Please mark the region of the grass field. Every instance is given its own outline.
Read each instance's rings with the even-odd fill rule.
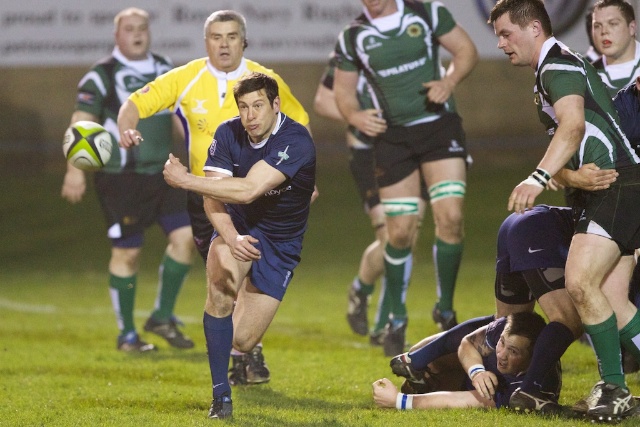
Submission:
[[[91,188],[86,200],[78,206],[67,205],[59,196],[63,165],[36,167],[4,159],[0,200],[0,350],[0,426],[205,426],[213,422],[205,418],[212,394],[201,323],[204,294],[204,273],[201,261],[197,260],[180,297],[176,311],[186,324],[185,332],[197,342],[194,350],[175,350],[149,334],[142,336],[160,346],[158,353],[142,355],[123,354],[115,350],[116,326],[108,295],[106,267],[109,253],[102,216]],[[361,251],[373,237],[347,171],[345,151],[336,147],[321,149],[318,183],[322,195],[314,205],[301,264],[282,305],[264,339],[266,357],[273,376],[269,385],[234,388],[234,417],[229,426],[365,426],[416,425],[443,426],[531,426],[588,425],[579,421],[549,420],[501,411],[454,410],[405,412],[374,409],[369,385],[380,377],[392,375],[380,348],[370,348],[365,338],[352,335],[345,320],[347,284],[353,279]],[[535,166],[539,151],[477,149],[475,166],[470,170],[466,214],[466,248],[455,301],[459,321],[493,311],[493,271],[496,229],[507,214],[506,201],[510,190]],[[414,342],[437,331],[429,316],[436,297],[430,251],[433,233],[429,224],[423,229],[408,301],[410,320],[407,340]],[[592,349],[574,343],[564,358],[564,386],[561,403],[570,404],[585,395],[598,378]],[[138,288],[136,319],[139,329],[152,308],[156,288],[157,266],[164,244],[161,234],[155,229],[148,234]],[[561,203],[561,195],[547,192],[539,202]],[[628,381],[635,394],[640,394],[640,378],[634,373]],[[621,425],[635,425],[630,419]]]

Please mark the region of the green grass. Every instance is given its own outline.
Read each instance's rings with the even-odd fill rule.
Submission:
[[[72,207],[58,197],[63,172],[59,166],[41,168],[2,168],[3,191],[0,196],[0,320],[0,426],[210,426],[206,413],[210,400],[210,379],[201,324],[205,290],[202,261],[196,260],[175,311],[186,323],[185,331],[197,342],[194,350],[176,350],[152,336],[143,335],[161,348],[156,354],[138,355],[123,354],[115,350],[116,327],[107,290],[106,268],[109,252],[102,216],[91,188],[84,203]],[[501,411],[453,410],[400,412],[393,410],[379,410],[373,407],[370,384],[376,379],[392,375],[380,348],[370,348],[366,339],[352,334],[345,321],[346,288],[355,273],[360,253],[373,237],[347,171],[345,151],[334,148],[323,150],[319,163],[320,199],[314,204],[301,264],[282,305],[264,339],[265,354],[273,375],[269,385],[234,388],[235,414],[230,426],[361,426],[420,425],[527,426],[588,425],[577,421],[548,420]],[[455,300],[459,320],[493,312],[493,271],[496,229],[507,214],[506,201],[513,186],[528,174],[538,157],[537,153],[523,159],[520,151],[480,151],[470,172],[466,213],[466,248]],[[433,233],[426,218],[408,300],[410,319],[408,338],[412,343],[437,331],[429,315],[436,297],[430,251]],[[586,394],[598,377],[592,350],[574,343],[563,359],[565,376],[562,403],[569,404]],[[138,288],[136,319],[139,328],[149,314],[155,296],[157,263],[164,247],[162,235],[155,229],[148,233]],[[561,203],[561,195],[548,193],[539,202]],[[640,391],[638,374],[633,374],[628,382],[637,395]]]

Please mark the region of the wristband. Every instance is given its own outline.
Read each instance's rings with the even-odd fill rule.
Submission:
[[[546,170],[541,168],[538,168],[534,171],[537,173],[541,175],[547,182],[550,180],[551,180],[551,176]]]
[[[533,175],[532,175],[528,177],[528,178],[521,182],[521,184],[530,185],[536,186],[544,189],[546,187],[545,186],[540,180],[533,177]]]
[[[485,366],[481,364],[477,364],[472,366],[468,369],[468,375],[471,380],[478,374],[486,371]]]
[[[396,404],[396,408],[400,410],[411,410],[412,408],[413,395],[409,395],[401,393],[397,393]]]

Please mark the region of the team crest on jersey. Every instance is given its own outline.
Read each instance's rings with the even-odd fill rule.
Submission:
[[[217,142],[214,138],[209,148],[209,155],[210,157],[214,157],[216,149],[217,143]]]
[[[372,36],[367,39],[366,45],[364,47],[365,51],[368,51],[382,46],[382,42],[377,41],[375,37]]]
[[[422,35],[422,29],[420,25],[416,24],[411,24],[407,29],[407,34],[411,37],[418,37]]]

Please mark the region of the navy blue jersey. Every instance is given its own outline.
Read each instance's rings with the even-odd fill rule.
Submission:
[[[508,273],[541,268],[564,268],[574,230],[571,208],[542,205],[538,205],[522,214],[514,213],[505,219],[498,232],[496,272],[501,273]]]
[[[220,172],[235,177],[246,177],[253,165],[262,160],[285,175],[286,179],[280,187],[271,190],[250,204],[227,204],[227,210],[240,234],[250,234],[249,230],[257,228],[266,236],[275,241],[281,241],[301,237],[306,229],[311,196],[314,190],[316,157],[314,143],[306,128],[279,112],[276,128],[265,143],[252,144],[238,116],[221,124],[215,132],[214,139],[210,147],[204,170]]]
[[[498,379],[495,398],[496,407],[508,407],[510,398],[513,392],[520,386],[526,372],[524,372],[514,375],[500,373],[497,368],[497,359],[495,350],[502,334],[507,323],[507,317],[502,317],[492,322],[487,326],[487,330],[485,338],[485,344],[494,351],[487,356],[483,356],[483,364],[486,370],[495,374]],[[550,400],[557,402],[559,397],[561,385],[561,372],[558,366],[558,369],[551,371],[542,384],[541,392]],[[467,391],[475,389],[468,378],[466,384]]]
[[[640,105],[639,94],[634,81],[618,92],[613,101],[619,116],[621,128],[637,152],[640,145],[640,121],[638,121],[638,114],[640,111]]]

